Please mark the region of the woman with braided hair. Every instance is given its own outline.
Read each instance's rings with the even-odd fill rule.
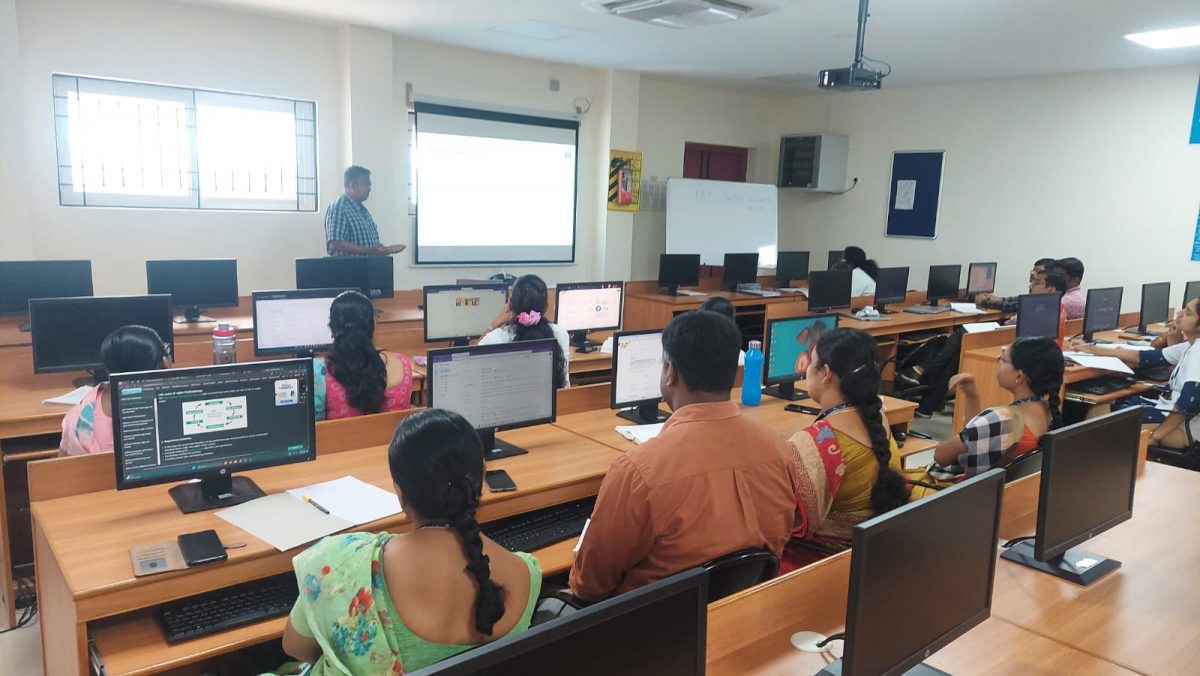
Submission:
[[[379,350],[373,343],[375,323],[374,307],[369,299],[359,291],[345,291],[337,296],[330,305],[329,327],[333,340],[332,348],[324,357],[314,359],[314,406],[317,419],[336,419],[408,408],[411,404],[413,377],[411,363],[405,355]]]
[[[284,651],[312,665],[308,674],[398,674],[419,669],[469,649],[528,629],[541,585],[541,571],[536,559],[526,553],[512,553],[481,535],[476,516],[484,474],[483,449],[473,428],[460,415],[439,408],[410,415],[399,426],[389,447],[389,467],[401,505],[416,527],[409,533],[353,533],[327,537],[293,559],[300,592],[284,634]]]
[[[781,574],[850,547],[853,525],[908,503],[909,491],[901,475],[897,447],[891,437],[882,410],[878,348],[874,339],[860,329],[840,328],[821,335],[815,346],[815,355],[806,372],[806,388],[824,411],[813,424],[796,433],[789,441],[794,451],[793,459],[798,484],[795,528],[781,560]]]

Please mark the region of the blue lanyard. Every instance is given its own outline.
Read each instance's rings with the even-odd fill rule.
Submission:
[[[1042,396],[1035,396],[1037,395],[1016,400],[1012,402],[1011,406],[1017,406],[1022,405],[1028,403],[1038,402],[1042,400]]]
[[[852,407],[852,403],[846,402],[841,404],[831,407],[823,411],[817,419],[820,420],[825,418],[835,413]]]

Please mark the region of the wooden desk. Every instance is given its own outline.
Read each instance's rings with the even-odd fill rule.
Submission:
[[[45,674],[87,673],[86,637],[91,630],[111,673],[152,673],[279,636],[283,620],[268,621],[171,648],[153,624],[151,612],[156,605],[212,589],[286,572],[299,549],[282,553],[208,512],[181,515],[167,494],[167,485],[124,491],[108,491],[34,502],[33,513]],[[493,494],[485,491],[478,517],[484,522],[598,493],[600,481],[617,455],[616,451],[551,426],[542,426],[502,433],[501,437],[530,451],[527,455],[503,459],[488,466],[506,469],[521,489],[513,493]],[[181,533],[214,528],[225,542],[244,541],[248,546],[230,551],[230,559],[220,564],[142,578],[133,578],[128,551],[133,544],[170,539]],[[322,456],[313,462],[245,472],[269,493],[351,474],[382,488],[392,490],[385,448],[376,447]],[[403,514],[359,527],[355,530],[403,532],[412,529],[408,516]],[[549,570],[563,570],[564,556],[559,546],[544,552]]]
[[[704,296],[672,296],[656,292],[630,293],[626,294],[623,323],[625,330],[636,330],[662,328],[666,326],[676,314],[697,309],[707,300],[714,297],[726,298],[732,303],[739,315],[745,313],[763,315],[765,306],[780,304],[788,305],[799,304],[800,308],[798,314],[807,313],[807,300],[802,293],[785,293],[775,297],[764,297],[751,294],[713,290],[708,290]]]

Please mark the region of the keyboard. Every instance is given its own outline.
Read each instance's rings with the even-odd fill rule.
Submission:
[[[1117,376],[1102,376],[1084,381],[1073,383],[1068,388],[1075,391],[1084,392],[1095,395],[1105,395],[1128,387],[1132,384],[1128,378]]]
[[[1136,371],[1136,374],[1139,378],[1157,382],[1164,382],[1170,379],[1174,367],[1168,364],[1164,364]]]
[[[298,596],[297,580],[294,574],[288,573],[212,591],[201,595],[185,598],[160,607],[158,617],[168,643],[172,645],[248,624],[289,614]]]
[[[951,311],[951,306],[947,304],[935,306],[923,305],[912,306],[905,309],[905,312],[917,314],[938,314]]]
[[[590,497],[482,524],[481,531],[490,538],[510,551],[530,552],[579,535],[592,512],[596,498]]]

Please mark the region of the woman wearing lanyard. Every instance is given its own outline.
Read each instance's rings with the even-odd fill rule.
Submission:
[[[815,347],[815,359],[808,365],[806,386],[811,396],[824,411],[813,424],[791,436],[797,485],[797,508],[795,528],[781,560],[781,574],[850,547],[853,525],[908,503],[909,491],[901,475],[899,454],[882,412],[878,346],[873,338],[859,329],[838,328],[821,336]]]
[[[1200,350],[1192,349],[1200,335],[1200,299],[1190,299],[1177,316],[1174,329],[1184,337],[1181,342],[1164,348],[1139,351],[1098,347],[1078,341],[1071,344],[1070,349],[1118,358],[1132,368],[1139,369],[1165,364],[1175,366],[1168,381],[1169,391],[1155,399],[1137,395],[1126,397],[1113,403],[1112,410],[1138,406],[1143,407],[1142,423],[1152,430],[1151,443],[1182,449],[1190,444],[1187,426],[1191,428],[1191,439],[1200,438],[1200,423],[1196,415],[1200,410]]]

